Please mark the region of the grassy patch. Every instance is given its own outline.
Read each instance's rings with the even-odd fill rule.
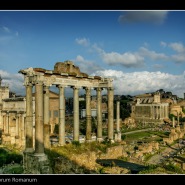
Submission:
[[[142,131],[140,132],[128,134],[127,134],[125,139],[124,137],[124,140],[129,142],[136,141],[142,141],[146,142],[155,141],[162,141],[164,136],[165,137],[170,134],[168,132],[154,131]]]

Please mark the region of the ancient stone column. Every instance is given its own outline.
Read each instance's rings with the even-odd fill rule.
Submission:
[[[120,130],[120,103],[121,102],[117,101],[117,112],[116,113],[117,125],[116,129],[118,133]]]
[[[17,113],[16,116],[16,130],[15,135],[18,139],[19,135],[19,118]]]
[[[162,119],[162,106],[159,106],[159,119]]]
[[[115,140],[116,142],[120,142],[121,140],[120,124],[120,103],[121,102],[117,101],[116,106],[116,122],[117,120],[116,124],[117,122],[116,127],[116,131],[117,131],[115,135]]]
[[[159,110],[157,105],[156,108],[156,115],[157,115],[156,119],[159,119]]]
[[[75,141],[79,141],[79,87],[73,87],[73,113],[74,121],[73,136],[73,140]]]
[[[44,149],[43,126],[43,85],[42,81],[36,81],[35,88],[35,155],[40,155],[44,154]]]
[[[168,106],[165,106],[165,115],[167,119],[168,117]]]
[[[96,89],[97,93],[97,141],[101,142],[103,140],[102,135],[102,98],[101,94],[102,88],[98,88]]]
[[[26,85],[26,146],[25,151],[28,152],[33,152],[34,148],[33,150],[33,110],[32,93],[32,84],[30,83]]]
[[[157,107],[153,106],[153,119],[156,119],[156,108]]]
[[[112,143],[113,139],[113,133],[114,135],[113,131],[114,133],[113,122],[113,113],[114,107],[113,102],[114,94],[113,89],[114,88],[110,87],[108,89],[108,138]]]
[[[166,118],[165,111],[165,104],[163,107],[163,118]]]
[[[160,107],[163,109],[161,109],[162,113],[162,118],[164,119],[165,118],[164,113],[164,106]]]
[[[173,128],[175,128],[175,117],[172,118],[173,120],[172,124],[173,122]]]
[[[91,133],[92,129],[91,120],[91,88],[87,87],[85,88],[86,92],[86,139],[87,143],[89,141],[91,141]]]
[[[3,113],[3,133],[6,134],[7,133],[6,128],[6,113]]]
[[[25,132],[26,132],[25,123],[25,118],[23,113],[21,114],[20,115],[19,119],[20,125],[20,129],[21,127],[20,132],[21,130],[20,134],[22,145],[23,146],[25,146],[25,135],[26,137]],[[34,150],[32,148],[30,152]]]
[[[65,145],[65,94],[64,90],[65,92],[65,87],[60,85],[59,86],[59,145],[61,146]]]
[[[0,111],[0,129],[3,129],[3,122],[2,118],[3,118],[1,109]]]
[[[152,106],[150,104],[150,119],[152,119]]]
[[[44,88],[44,147],[46,148],[50,148],[50,131],[49,116],[49,86],[45,85]]]
[[[9,128],[10,130],[9,125],[9,112],[7,112],[6,117],[7,115],[6,120],[6,130],[8,136],[9,134]]]

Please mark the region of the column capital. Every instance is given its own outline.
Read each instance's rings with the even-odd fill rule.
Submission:
[[[44,83],[44,74],[36,74],[38,75],[34,75],[33,80],[34,84],[37,85],[43,85]]]
[[[112,87],[108,87],[107,90],[112,91],[115,89]]]
[[[87,90],[91,90],[93,88],[89,87],[83,87],[83,89]]]
[[[80,89],[82,87],[78,86],[71,86],[71,88],[76,89]]]
[[[94,90],[98,91],[102,91],[104,89],[101,87],[96,87],[98,88],[94,88]]]
[[[33,78],[29,76],[25,76],[24,78],[24,82],[23,85],[26,86],[31,86],[32,88],[34,81],[33,83]]]
[[[59,88],[64,88],[68,86],[60,84],[55,86]]]

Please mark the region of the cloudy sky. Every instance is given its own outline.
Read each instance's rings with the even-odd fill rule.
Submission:
[[[114,80],[115,94],[136,95],[141,93],[152,92],[162,88],[166,91],[170,91],[182,98],[185,91],[185,25],[184,21],[185,17],[185,11],[0,11],[0,73],[3,79],[3,84],[9,84],[11,90],[19,94],[24,94],[25,90],[23,86],[23,76],[17,72],[18,70],[30,67],[39,67],[52,70],[56,62],[62,62],[66,60],[72,60],[82,71],[91,75],[98,75],[104,77],[112,77]]]

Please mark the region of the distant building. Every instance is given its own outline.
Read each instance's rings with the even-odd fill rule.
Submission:
[[[97,117],[97,101],[96,100],[92,100],[91,103],[91,116],[93,117]],[[106,113],[107,115],[107,104],[106,103],[102,103],[102,116],[104,119],[105,115]],[[86,117],[86,109],[81,109],[80,115],[82,115],[79,117],[84,118]]]
[[[91,109],[91,116],[95,118],[97,115],[97,109]],[[81,109],[81,118],[85,118],[86,116],[86,109]]]
[[[163,119],[165,119],[169,117],[169,103],[165,103],[161,102],[161,97],[160,92],[155,92],[157,93],[149,93],[141,95],[135,96],[134,100],[132,104],[132,110],[131,117],[135,119],[136,122],[141,122],[150,123],[154,122],[155,123],[159,123],[163,122]]]
[[[9,91],[9,87],[7,86],[2,86],[1,81],[2,80],[0,77],[0,128],[3,132],[2,137],[2,142],[5,144],[14,144],[22,146],[26,145],[25,144],[25,135],[26,103],[26,97],[24,96],[18,96],[17,97],[15,93]],[[49,111],[50,117],[50,129],[51,133],[53,133],[55,125],[56,124],[58,123],[58,119],[59,113],[58,115],[59,105],[59,98],[58,94],[51,91],[50,92],[50,113]],[[33,97],[32,101],[33,105],[33,117],[35,114],[35,93],[33,93]],[[33,125],[34,127],[34,122],[35,118],[33,118]],[[33,133],[34,135],[34,130]]]

